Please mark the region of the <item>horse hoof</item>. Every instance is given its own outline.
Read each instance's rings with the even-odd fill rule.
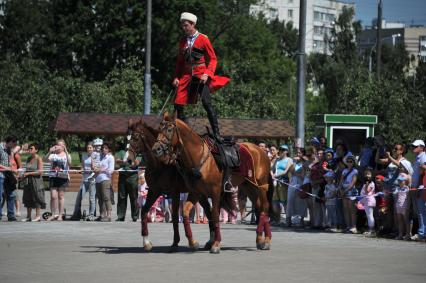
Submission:
[[[270,243],[264,243],[261,247],[260,249],[263,250],[270,250]]]
[[[152,250],[152,246],[153,247],[151,242],[148,242],[148,243],[144,245],[144,250],[148,252]]]
[[[191,246],[190,244],[190,249],[193,251],[197,251],[199,248],[199,243],[196,241],[195,240],[192,244]]]
[[[265,245],[265,243],[263,242],[258,242],[260,243],[256,243],[256,248],[259,250],[263,250]]]
[[[170,253],[174,253],[178,251],[178,246],[176,245],[172,245],[171,247],[170,245],[169,252]]]
[[[220,252],[220,247],[211,247],[210,252],[212,254],[219,254]]]
[[[212,247],[213,243],[209,241],[205,243],[204,250],[210,250]]]

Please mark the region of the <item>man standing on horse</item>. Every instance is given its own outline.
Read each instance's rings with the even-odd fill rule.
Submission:
[[[196,104],[199,94],[201,97],[202,105],[206,111],[215,139],[220,142],[221,140],[217,116],[210,99],[210,94],[228,83],[230,79],[225,77],[215,76],[217,61],[215,53],[209,38],[205,35],[197,31],[195,27],[198,18],[193,14],[185,12],[181,14],[180,20],[181,26],[186,35],[180,39],[175,73],[175,77],[173,81],[173,86],[177,88],[174,104],[179,119],[186,121],[184,110],[184,106],[188,104]]]

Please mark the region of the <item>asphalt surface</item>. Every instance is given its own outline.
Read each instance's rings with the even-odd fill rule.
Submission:
[[[354,235],[282,228],[273,228],[272,250],[268,251],[258,251],[255,247],[255,226],[238,224],[222,224],[222,247],[220,255],[213,255],[203,249],[193,253],[187,247],[187,242],[181,226],[181,246],[177,253],[169,254],[168,249],[172,241],[172,225],[165,223],[149,224],[150,238],[154,246],[152,251],[148,253],[143,250],[140,232],[140,222],[113,222],[109,223],[87,222],[41,222],[37,223],[5,222],[3,217],[0,227],[0,282],[200,282],[426,282],[426,243],[421,243],[372,238],[367,238],[361,235]],[[208,226],[203,224],[192,225],[194,236],[201,244],[208,240]],[[66,195],[66,203],[70,212],[76,194],[70,193]]]

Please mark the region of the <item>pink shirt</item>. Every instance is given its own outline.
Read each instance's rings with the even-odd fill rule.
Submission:
[[[361,191],[361,194],[360,194],[363,198],[362,197],[361,202],[364,206],[375,207],[376,205],[376,200],[374,195],[375,193],[375,186],[374,182],[370,182],[370,183],[364,185]]]
[[[397,196],[396,203],[396,208],[399,209],[406,209],[408,206],[408,199],[407,197],[409,190],[408,186],[405,186],[401,188],[398,188],[396,192]]]

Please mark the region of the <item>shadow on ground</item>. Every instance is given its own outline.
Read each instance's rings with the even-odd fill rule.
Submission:
[[[136,254],[143,253],[164,254],[170,254],[170,246],[157,246],[153,247],[151,251],[148,252],[143,249],[143,247],[124,247],[102,246],[81,246],[81,248],[86,250],[80,251],[76,251],[74,252],[89,253],[93,253],[116,254]],[[209,253],[209,250],[205,250],[204,248],[200,248],[199,250],[195,251],[192,250],[188,247],[183,246],[179,246],[177,251],[173,253],[196,253],[194,252],[201,253],[199,252],[205,253]],[[251,252],[258,250],[254,247],[221,247],[221,251],[249,251]]]

